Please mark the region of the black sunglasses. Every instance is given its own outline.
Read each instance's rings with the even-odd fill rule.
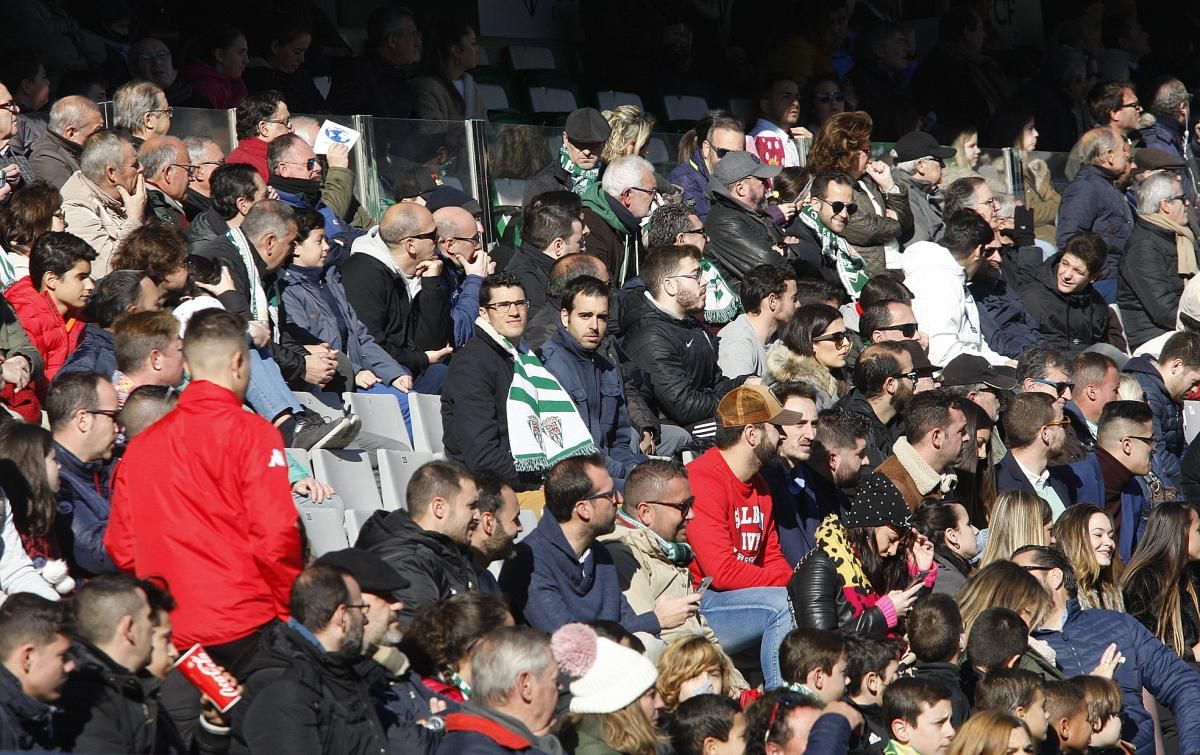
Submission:
[[[1156,437],[1135,436],[1131,435],[1126,437],[1130,439],[1135,439],[1141,441],[1145,443],[1153,448],[1156,447],[1158,441]]]
[[[693,506],[696,498],[692,496],[683,501],[678,503],[661,501],[644,501],[644,503],[668,507],[674,509],[679,512],[682,518],[686,518]]]
[[[841,331],[832,333],[819,336],[812,339],[814,343],[821,342],[832,342],[839,345],[844,343],[849,339],[849,335],[848,331]]]
[[[1064,381],[1060,382],[1037,378],[1028,378],[1037,383],[1053,387],[1060,398],[1068,391],[1074,389],[1074,383]]]
[[[915,383],[919,378],[919,373],[915,370],[903,373],[898,373],[891,376],[896,379],[905,378],[909,379]]]
[[[416,234],[402,238],[401,240],[410,239],[436,240],[437,236],[437,230],[435,229],[422,234]]]
[[[845,210],[848,216],[853,216],[858,210],[858,205],[854,202],[845,203],[840,201],[836,201],[830,202],[822,198],[817,198],[822,202],[828,205],[835,215],[841,214]]]
[[[821,92],[815,93],[816,102],[823,104],[827,104],[831,101],[838,102],[845,102],[845,96],[843,92],[839,91],[835,91],[831,93]]]
[[[732,149],[712,147],[718,158],[724,158],[728,154],[732,152],[743,151],[743,150]]]
[[[886,326],[878,326],[874,329],[883,331],[898,330],[906,338],[910,339],[914,337],[917,332],[919,327],[917,323],[905,323]]]

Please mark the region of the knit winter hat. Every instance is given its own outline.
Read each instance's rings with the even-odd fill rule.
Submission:
[[[586,624],[575,623],[565,625],[553,634],[551,644],[553,654],[561,670],[573,679],[570,685],[572,696],[570,712],[582,714],[600,714],[616,712],[631,704],[656,683],[657,675],[656,667],[641,654],[620,644],[599,636]]]
[[[861,484],[848,512],[842,518],[842,522],[845,527],[852,528],[890,525],[905,531],[912,527],[910,510],[900,491],[890,479],[880,473],[873,473]]]

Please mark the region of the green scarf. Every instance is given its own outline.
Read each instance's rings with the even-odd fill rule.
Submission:
[[[719,270],[706,256],[701,258],[701,271],[702,281],[707,287],[705,299],[704,317],[705,321],[711,324],[725,324],[732,321],[743,311],[740,299],[724,279]]]
[[[596,168],[588,169],[583,169],[572,161],[565,144],[560,149],[560,166],[571,175],[573,192],[578,195],[582,195],[599,177],[600,171],[599,164]]]
[[[833,232],[824,225],[815,209],[811,206],[804,206],[798,215],[800,222],[815,232],[820,240],[822,255],[835,266],[840,280],[847,293],[855,300],[859,299],[860,292],[870,278],[864,261],[860,255],[852,249],[846,240]]]
[[[617,509],[617,515],[625,524],[634,529],[644,529],[651,535],[666,558],[677,566],[684,567],[688,566],[694,558],[694,553],[688,544],[668,541],[635,519],[628,516],[623,510]]]
[[[512,357],[514,373],[506,404],[506,416],[510,448],[517,472],[543,472],[565,457],[597,454],[593,439],[570,396],[534,354],[520,349],[498,333],[482,315],[476,321],[477,326]]]

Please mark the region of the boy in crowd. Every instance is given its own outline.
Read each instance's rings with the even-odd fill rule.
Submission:
[[[941,593],[934,593],[917,601],[910,610],[906,625],[909,645],[917,660],[913,677],[939,683],[951,691],[952,723],[957,730],[971,714],[971,699],[963,692],[958,661],[965,644],[964,624],[954,597]]]
[[[1058,748],[1053,752],[1059,752],[1065,755],[1086,755],[1092,732],[1086,701],[1080,686],[1068,680],[1045,683],[1045,708],[1050,730],[1056,742]]]
[[[849,680],[847,676],[847,649],[845,637],[832,631],[815,629],[795,629],[788,634],[780,648],[780,668],[785,687],[810,696],[819,701],[823,706],[841,699],[845,693]]]
[[[897,680],[885,690],[883,698],[883,716],[888,723],[891,738],[884,750],[884,755],[943,755],[948,752],[955,733],[951,720],[952,712],[950,691],[938,683],[914,678],[903,678]]]
[[[884,691],[896,678],[902,647],[898,641],[880,637],[848,635],[846,639],[847,657],[846,672],[847,676],[846,701],[864,717],[864,728],[852,735],[850,753],[857,755],[881,755],[890,737],[889,729],[882,715],[882,703]]]
[[[974,700],[975,712],[993,710],[1010,714],[1025,722],[1035,742],[1039,744],[1046,739],[1048,724],[1045,707],[1046,700],[1040,677],[1030,671],[1014,668],[999,668],[989,672],[976,684]],[[1118,689],[1118,711],[1120,698]]]
[[[1090,675],[1072,677],[1071,681],[1078,686],[1084,696],[1091,733],[1088,745],[1089,751],[1130,751],[1130,746],[1122,744],[1120,712],[1122,705],[1122,693],[1118,683],[1105,677]]]

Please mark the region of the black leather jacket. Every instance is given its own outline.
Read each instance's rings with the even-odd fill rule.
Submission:
[[[868,608],[856,617],[843,589],[843,582],[838,573],[834,562],[820,544],[799,562],[787,587],[793,614],[797,627],[831,630],[843,630],[857,634],[886,634],[889,628],[882,611],[874,607]]]
[[[711,209],[705,223],[705,229],[709,237],[705,252],[716,261],[729,284],[740,290],[740,284],[746,273],[754,267],[764,264],[777,264],[783,261],[778,252],[771,248],[777,245],[783,246],[784,235],[767,214],[750,210],[733,198],[724,187],[710,188]]]

